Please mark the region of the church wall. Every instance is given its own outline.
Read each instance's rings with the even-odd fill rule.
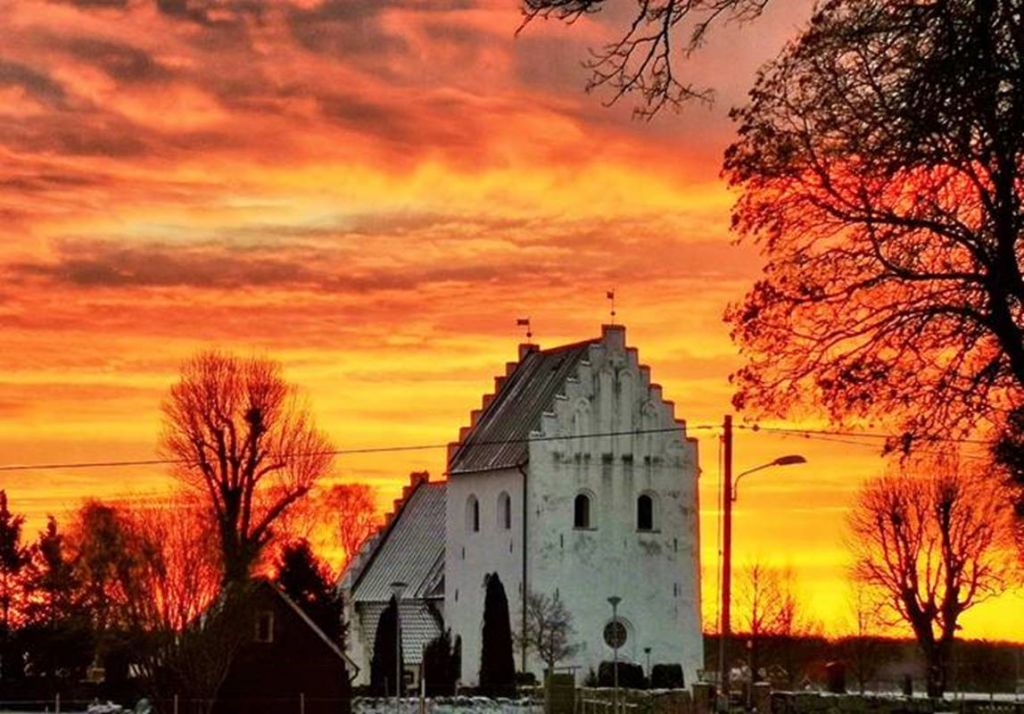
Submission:
[[[447,485],[445,575],[445,609],[447,624],[454,633],[462,637],[462,683],[473,687],[477,682],[480,660],[480,644],[485,590],[484,578],[487,573],[498,572],[509,602],[511,624],[514,631],[519,624],[520,588],[522,576],[522,474],[515,468],[479,474],[460,474],[450,477]],[[479,506],[479,531],[472,532],[467,504],[471,496],[475,497]],[[499,512],[499,497],[508,494],[511,521],[507,530]]]
[[[530,444],[529,490],[531,528],[529,534],[529,589],[552,595],[557,592],[573,616],[575,640],[581,647],[574,661],[578,680],[614,654],[602,635],[613,614],[607,597],[620,596],[619,616],[627,628],[627,642],[618,652],[621,658],[645,665],[644,647],[651,647],[651,663],[682,663],[688,684],[703,665],[699,588],[699,546],[696,443],[679,431],[572,438],[576,435],[678,428],[670,405],[662,400],[659,386],[650,387],[648,375],[638,366],[636,352],[624,349],[622,331],[606,330],[604,346],[591,348],[591,358],[541,425],[544,436],[564,435],[569,438]],[[643,493],[654,498],[654,530],[640,533],[637,527],[637,499]],[[579,493],[590,497],[591,522],[588,528],[574,527],[574,500]]]

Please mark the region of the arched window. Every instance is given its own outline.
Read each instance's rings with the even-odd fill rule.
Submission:
[[[654,500],[650,494],[641,494],[637,500],[637,529],[640,531],[650,531],[654,529]]]
[[[466,526],[468,531],[473,532],[479,532],[480,528],[480,522],[479,503],[475,495],[470,495],[467,500],[466,511]]]
[[[510,530],[512,526],[512,513],[510,496],[506,492],[502,492],[498,498],[498,504],[497,521],[501,529],[506,530]]]
[[[574,502],[574,527],[585,529],[591,527],[591,512],[590,514],[591,501],[590,497],[586,494],[581,493],[576,496]]]

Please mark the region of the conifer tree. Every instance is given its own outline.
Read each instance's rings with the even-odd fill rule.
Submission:
[[[484,607],[481,657],[479,675],[479,687],[482,694],[493,697],[513,697],[515,693],[515,669],[513,655],[513,645],[507,596],[497,573],[492,573],[485,578],[486,593]]]
[[[388,605],[381,614],[377,626],[371,663],[371,690],[374,696],[383,696],[395,693],[396,665],[396,653],[400,659],[404,656],[397,645],[398,635],[398,605],[396,599],[393,595]],[[404,661],[399,667],[404,673]],[[403,682],[399,681],[397,685],[401,687]]]
[[[0,489],[0,629],[0,642],[6,641],[11,629],[11,613],[23,568],[29,562],[30,550],[20,542],[24,517],[12,514],[9,509],[6,491]]]
[[[333,585],[326,567],[313,553],[307,540],[302,539],[286,546],[279,561],[276,582],[284,591],[328,637],[340,647],[344,648],[345,626],[343,622],[343,601],[341,595]]]
[[[428,696],[450,696],[454,694],[455,684],[458,678],[456,651],[452,641],[450,629],[446,629],[430,642],[424,650],[423,671],[426,682],[426,692]]]

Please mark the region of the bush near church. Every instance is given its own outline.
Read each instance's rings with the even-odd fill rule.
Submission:
[[[681,689],[685,687],[684,677],[682,668],[680,664],[656,664],[651,668],[650,687],[653,689]]]
[[[638,664],[619,661],[618,666],[618,684],[619,688],[638,689],[647,689],[647,682],[642,667]],[[610,661],[602,661],[599,666],[597,679],[599,687],[614,687],[614,671],[615,663]]]

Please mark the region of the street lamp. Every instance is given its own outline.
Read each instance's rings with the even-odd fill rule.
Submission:
[[[396,714],[398,714],[400,705],[399,701],[402,687],[401,654],[402,649],[401,638],[400,613],[400,604],[403,593],[407,586],[406,582],[400,581],[396,581],[389,584],[395,601],[395,633],[396,647],[395,654],[396,658],[395,669],[396,676],[395,681],[395,708]]]
[[[612,622],[613,670],[613,714],[618,714],[619,708],[619,689],[618,666],[618,649],[620,645],[620,641],[618,625],[617,608],[622,598],[618,596],[611,596],[606,599],[611,604],[613,615]]]
[[[784,455],[769,462],[744,471],[733,479],[731,470],[732,460],[731,417],[726,417],[726,439],[725,470],[723,482],[723,542],[721,624],[719,638],[719,686],[726,700],[720,704],[727,706],[728,698],[727,643],[731,633],[731,569],[732,547],[732,505],[737,499],[735,488],[743,476],[771,467],[797,465],[807,463],[806,458],[798,454]]]
[[[798,454],[792,454],[779,457],[771,462],[749,469],[739,474],[735,479],[731,493],[732,502],[736,502],[738,497],[738,485],[743,476],[771,467],[804,464],[806,463],[806,458]]]

